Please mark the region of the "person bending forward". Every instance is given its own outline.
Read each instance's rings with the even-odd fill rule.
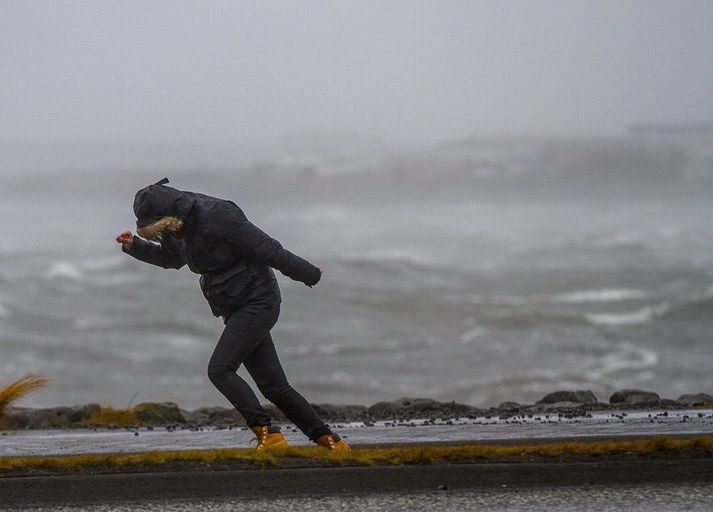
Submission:
[[[200,285],[214,315],[223,318],[225,328],[210,359],[208,370],[209,379],[240,413],[257,437],[259,449],[288,446],[278,426],[271,426],[271,420],[247,382],[236,373],[240,365],[244,365],[263,395],[280,409],[310,440],[335,452],[350,452],[350,447],[319,418],[308,401],[288,383],[277,354],[270,331],[279,317],[281,296],[273,268],[287,276],[311,287],[320,281],[322,270],[304,259],[284,249],[280,243],[253,225],[235,203],[202,194],[178,190],[167,185],[168,178],[137,191],[133,207],[137,220],[137,237],[127,230],[116,238],[123,251],[139,260],[168,269],[179,269],[186,265],[195,273],[200,274]]]

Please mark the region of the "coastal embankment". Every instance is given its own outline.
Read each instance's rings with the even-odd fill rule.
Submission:
[[[595,412],[613,412],[627,410],[647,410],[658,411],[713,407],[713,396],[706,393],[684,394],[675,399],[662,398],[656,392],[636,389],[625,389],[614,392],[607,402],[601,402],[591,390],[565,390],[549,393],[533,404],[522,404],[510,400],[489,408],[480,408],[452,401],[443,402],[427,398],[401,398],[396,400],[378,402],[370,406],[335,404],[312,404],[318,414],[327,421],[334,423],[360,422],[367,426],[376,421],[409,422],[416,419],[432,423],[452,421],[464,418],[489,420],[493,418],[518,420],[555,416],[565,419],[588,416]],[[171,402],[148,402],[124,409],[117,409],[94,403],[67,407],[37,408],[8,407],[2,420],[6,430],[90,428],[160,427],[186,429],[245,427],[245,421],[235,409],[222,407],[205,407],[188,411]],[[276,423],[287,423],[288,419],[272,404],[264,404],[265,408]]]
[[[689,395],[670,401],[643,390],[622,390],[602,404],[588,391],[559,391],[531,405],[508,403],[488,409],[476,409],[464,404],[407,398],[364,406],[318,405],[318,409],[354,448],[351,456],[338,456],[309,445],[305,437],[288,423],[278,420],[291,447],[287,450],[263,453],[250,448],[251,432],[239,423],[227,423],[234,413],[222,408],[186,412],[174,404],[140,404],[128,410],[108,410],[97,405],[52,409],[12,409],[5,419],[8,424],[27,422],[24,429],[6,430],[0,436],[0,505],[14,506],[138,502],[161,500],[262,499],[268,491],[272,497],[365,496],[389,494],[466,492],[475,489],[513,489],[596,486],[615,487],[637,485],[654,486],[684,483],[708,489],[713,483],[713,410],[708,395]],[[132,423],[88,426],[102,415],[103,419],[131,418]]]

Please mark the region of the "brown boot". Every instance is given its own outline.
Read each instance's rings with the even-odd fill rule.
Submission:
[[[261,426],[252,427],[252,431],[254,432],[257,439],[257,445],[256,450],[261,450],[277,448],[285,448],[289,446],[277,427]]]
[[[324,447],[328,449],[333,453],[340,454],[347,454],[351,453],[351,449],[349,445],[342,439],[336,434],[330,435],[324,435],[319,437],[316,442],[318,445]]]

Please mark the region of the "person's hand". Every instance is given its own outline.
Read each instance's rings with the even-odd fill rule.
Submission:
[[[316,267],[319,271],[320,275],[320,279],[317,280],[318,283],[321,278],[321,274],[322,276],[323,271],[320,267]],[[307,284],[308,287],[312,288],[314,286],[311,284]],[[316,284],[315,282],[314,284]]]
[[[116,242],[121,243],[124,248],[128,250],[132,248],[133,242],[134,237],[131,231],[127,230],[122,233],[116,237]]]

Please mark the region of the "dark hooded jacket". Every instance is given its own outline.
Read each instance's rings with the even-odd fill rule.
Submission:
[[[166,216],[177,217],[183,221],[183,226],[177,233],[165,233],[158,244],[135,236],[132,248],[123,251],[138,259],[165,268],[178,269],[186,265],[194,272],[201,275],[200,285],[214,315],[228,318],[232,312],[252,302],[281,303],[280,290],[272,268],[295,280],[311,286],[320,281],[321,273],[317,267],[283,248],[279,243],[250,222],[240,208],[234,202],[196,193],[178,190],[160,183],[141,189],[135,196],[134,209],[139,227]]]

